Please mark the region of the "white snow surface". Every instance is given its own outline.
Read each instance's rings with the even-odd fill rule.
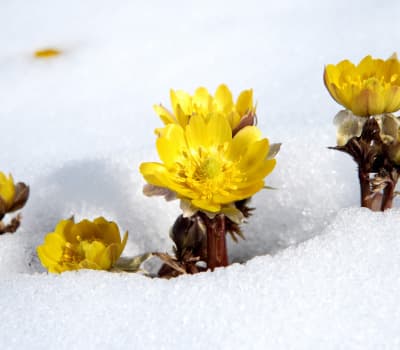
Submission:
[[[355,166],[349,157],[326,148],[336,143],[332,118],[340,108],[329,96],[322,82],[323,65],[347,58],[357,62],[367,54],[386,58],[400,47],[400,2],[394,0],[332,1],[153,1],[37,1],[5,0],[0,3],[0,94],[1,144],[0,169],[31,185],[31,196],[23,212],[23,224],[17,233],[0,236],[0,349],[400,349],[400,253],[399,209],[377,214],[357,207],[359,194]],[[254,88],[260,129],[273,142],[283,142],[276,169],[266,182],[278,190],[261,192],[254,197],[255,214],[243,228],[247,239],[237,244],[229,241],[229,257],[233,264],[227,268],[166,281],[133,274],[86,271],[70,272],[59,275],[46,274],[34,251],[59,220],[74,214],[78,220],[102,215],[116,222],[131,235],[124,255],[130,256],[149,251],[172,251],[168,231],[179,212],[178,204],[142,196],[143,181],[137,167],[143,161],[156,161],[153,129],[161,124],[151,107],[158,102],[169,106],[169,88],[193,91],[200,84],[214,90],[221,82],[227,83],[236,97],[242,89]],[[33,59],[32,52],[48,45],[63,50],[63,54],[50,60]]]

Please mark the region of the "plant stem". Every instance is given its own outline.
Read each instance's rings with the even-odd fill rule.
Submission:
[[[216,267],[227,266],[228,264],[227,250],[226,241],[226,235],[225,218],[224,214],[220,214],[211,219],[207,218],[207,220],[205,220],[207,229],[207,267],[213,271]]]
[[[361,207],[366,207],[372,210],[371,205],[371,196],[370,181],[368,172],[365,172],[359,167],[358,171],[360,187],[360,192],[361,198],[360,196],[361,202]]]

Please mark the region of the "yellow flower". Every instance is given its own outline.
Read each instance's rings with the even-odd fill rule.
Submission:
[[[181,200],[188,201],[195,207],[207,212],[215,213],[219,212],[236,201],[250,197],[264,187],[264,179],[273,169],[275,165],[275,159],[267,159],[269,151],[269,143],[266,138],[262,138],[260,130],[254,126],[245,126],[233,137],[231,127],[227,119],[220,115],[216,115],[207,121],[201,115],[193,115],[186,126],[171,123],[166,126],[163,133],[157,140],[157,149],[162,163],[149,162],[141,164],[140,171],[149,184],[172,190]]]
[[[329,64],[325,67],[324,76],[324,83],[332,97],[340,104],[351,111],[356,115],[365,117],[368,116],[394,112],[400,109],[400,63],[395,54],[386,60],[378,59],[373,59],[370,55],[363,58],[358,65],[355,65],[348,60],[344,60],[336,65]]]
[[[53,273],[58,273],[70,270],[85,269],[109,270],[120,256],[126,244],[128,234],[126,231],[122,243],[118,226],[113,222],[109,222],[102,217],[98,217],[94,221],[84,220],[76,224],[73,219],[64,220],[60,221],[53,232],[46,235],[44,244],[37,248],[39,258],[43,266]]]
[[[201,115],[207,122],[212,116],[219,115],[226,117],[233,130],[238,127],[243,118],[249,115],[254,119],[255,112],[256,108],[253,104],[253,93],[252,89],[242,91],[237,99],[235,104],[231,92],[225,84],[220,84],[213,97],[206,88],[202,87],[197,88],[193,96],[181,90],[175,91],[170,89],[170,99],[173,113],[161,105],[155,105],[154,109],[165,125],[172,124],[178,124],[185,127],[193,115]],[[162,132],[160,128],[155,131],[159,134]]]
[[[53,48],[43,48],[45,49],[41,49],[34,52],[34,56],[35,58],[46,59],[51,58],[57,56],[61,54],[61,51],[57,49]]]
[[[4,173],[0,172],[0,200],[4,206],[5,212],[10,208],[11,208],[14,202],[15,194],[15,187],[13,179],[11,175],[11,174],[7,177]]]

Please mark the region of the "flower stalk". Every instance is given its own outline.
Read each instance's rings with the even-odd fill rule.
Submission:
[[[358,169],[358,174],[360,186],[360,201],[361,207],[373,208],[372,207],[372,203],[374,198],[371,192],[370,185],[369,173],[367,173],[363,170],[361,166],[359,166]]]
[[[213,271],[215,268],[228,266],[228,258],[226,240],[226,219],[224,214],[220,214],[211,219],[205,216],[205,222],[207,233],[207,267]]]
[[[360,136],[354,136],[343,146],[330,147],[330,148],[344,152],[352,156],[358,167],[358,175],[360,187],[360,205],[375,211],[383,211],[392,208],[395,194],[395,188],[399,178],[400,164],[396,163],[391,155],[393,150],[394,145],[385,143],[385,135],[382,134],[383,127],[379,126],[377,119],[371,116],[366,121],[364,125]]]

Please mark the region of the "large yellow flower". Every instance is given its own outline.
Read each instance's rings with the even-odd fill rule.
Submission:
[[[336,65],[329,64],[325,67],[324,76],[324,82],[331,95],[337,102],[353,112],[356,115],[365,117],[368,116],[394,112],[400,109],[400,63],[395,54],[386,60],[378,59],[373,59],[370,55],[363,58],[357,66],[348,60],[344,60]]]
[[[206,88],[202,87],[197,88],[193,96],[181,90],[175,91],[170,89],[170,99],[173,112],[161,105],[155,105],[154,108],[156,112],[160,117],[164,124],[178,124],[185,127],[193,115],[201,115],[206,121],[215,115],[222,115],[226,117],[231,126],[232,130],[238,127],[243,118],[250,114],[254,117],[256,108],[253,104],[253,93],[252,89],[242,91],[234,104],[231,91],[226,85],[222,84],[217,89],[213,97]],[[160,132],[160,128],[156,131]]]
[[[254,126],[246,126],[233,137],[231,127],[227,119],[219,114],[207,121],[201,115],[195,115],[190,118],[188,125],[184,127],[178,124],[168,124],[163,133],[157,140],[157,149],[162,163],[149,162],[141,164],[140,171],[149,184],[169,189],[177,194],[179,198],[190,201],[193,206],[207,212],[216,213],[221,211],[223,207],[243,199],[250,197],[264,187],[264,179],[273,169],[275,165],[275,159],[266,159],[269,152],[269,144],[268,139],[262,138],[260,130]]]
[[[45,243],[37,248],[38,255],[43,266],[47,268],[49,272],[55,273],[59,273],[70,270],[85,269],[109,270],[120,256],[126,244],[128,236],[126,231],[122,243],[118,227],[114,222],[109,222],[102,217],[98,217],[94,221],[84,220],[76,224],[73,219],[64,220],[60,221],[56,227],[54,232],[49,233],[45,238]]]

